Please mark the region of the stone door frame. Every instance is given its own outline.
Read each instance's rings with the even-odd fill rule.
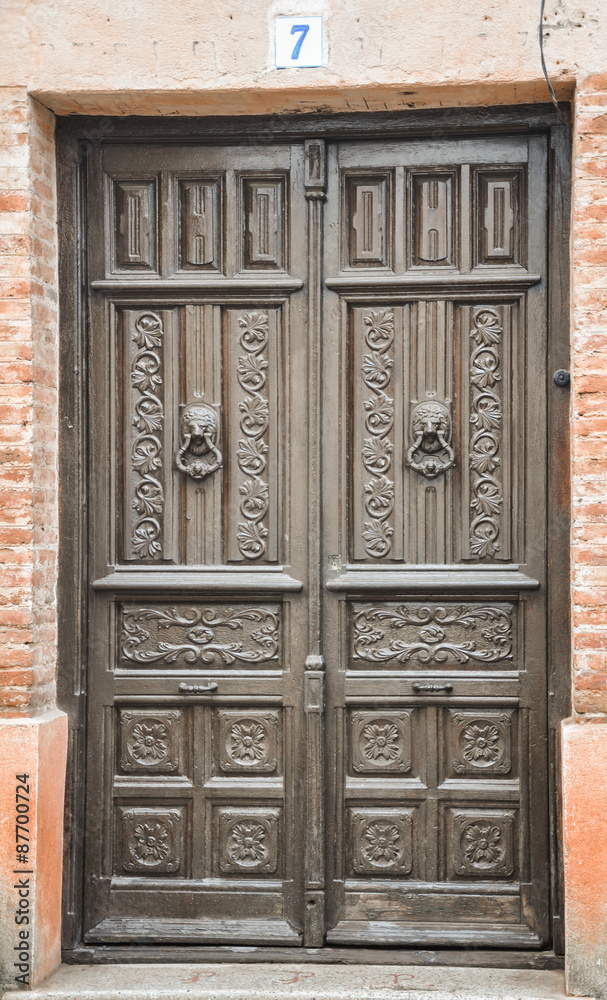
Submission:
[[[69,729],[63,900],[63,949],[67,961],[139,961],[161,955],[176,960],[227,960],[231,949],[214,946],[178,948],[162,946],[97,948],[81,945],[81,904],[84,790],[87,594],[86,590],[87,470],[86,344],[87,338],[85,215],[88,148],[117,139],[148,141],[156,139],[178,143],[228,141],[237,137],[256,144],[283,140],[412,137],[431,139],[444,136],[547,133],[549,144],[549,210],[548,371],[568,368],[570,345],[569,298],[570,134],[550,105],[401,112],[258,117],[142,118],[121,119],[75,116],[57,120],[58,207],[60,264],[60,553],[58,618],[59,652],[58,701],[69,717]],[[562,860],[560,848],[560,796],[559,723],[570,714],[571,684],[569,538],[570,519],[569,408],[563,405],[562,389],[548,393],[548,519],[548,564],[552,569],[548,596],[550,620],[556,624],[548,636],[550,749],[549,790],[551,805],[551,866],[554,951],[561,955],[564,949]],[[534,955],[484,951],[474,953],[474,964],[534,965]],[[249,960],[303,960],[297,949],[259,949]],[[339,949],[346,961],[364,961],[370,958],[362,949]],[[391,960],[412,962],[412,954],[390,950]],[[437,961],[452,961],[447,952],[437,952]]]

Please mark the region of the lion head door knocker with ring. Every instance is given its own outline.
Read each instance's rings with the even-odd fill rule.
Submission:
[[[219,434],[219,418],[217,412],[209,405],[202,403],[195,403],[184,406],[180,419],[180,446],[176,459],[176,465],[179,470],[197,480],[203,479],[221,467],[223,463],[223,456],[217,445]]]
[[[407,462],[410,468],[431,479],[445,472],[455,464],[455,457],[451,442],[452,427],[450,410],[445,403],[437,401],[426,401],[418,403],[413,407],[411,415],[410,434],[411,445],[407,453]]]

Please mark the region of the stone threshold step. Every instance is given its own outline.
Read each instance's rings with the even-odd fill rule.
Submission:
[[[28,993],[35,1000],[566,1000],[564,977],[561,971],[512,970],[459,967],[430,967],[391,965],[227,964],[181,964],[63,965],[41,985]],[[4,1000],[23,1000],[23,993],[11,991],[5,994]]]

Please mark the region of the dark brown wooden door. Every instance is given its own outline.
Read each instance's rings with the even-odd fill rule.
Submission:
[[[85,938],[90,942],[462,944],[539,947],[548,937],[545,609],[545,214],[545,142],[528,137],[331,144],[321,141],[214,146],[108,143],[93,153],[89,180],[90,376],[90,616]]]
[[[325,252],[326,304],[324,319],[325,428],[324,447],[327,705],[328,758],[336,764],[329,788],[328,937],[329,943],[538,946],[547,939],[547,810],[545,618],[545,238],[545,160],[543,139],[493,139],[338,144],[330,150]]]

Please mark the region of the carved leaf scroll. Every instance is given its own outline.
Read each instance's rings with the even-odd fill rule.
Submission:
[[[366,552],[369,557],[376,559],[382,558],[389,554],[392,546],[393,527],[391,520],[394,507],[394,482],[389,476],[392,464],[393,445],[390,436],[394,420],[394,400],[385,391],[390,385],[394,360],[392,347],[394,338],[394,314],[388,310],[369,311],[364,318],[366,345],[372,353],[364,355],[362,365],[363,382],[373,395],[365,401],[365,427],[369,436],[364,439],[362,453],[362,462],[371,479],[364,485],[363,503],[368,519],[364,524],[362,535]]]
[[[136,319],[132,338],[137,349],[131,365],[131,386],[135,396],[132,420],[135,433],[131,449],[131,461],[133,485],[132,508],[133,512],[131,547],[136,559],[159,558],[162,551],[162,521],[165,499],[163,486],[159,476],[162,465],[162,433],[164,421],[164,408],[160,393],[163,381],[161,356],[164,333],[162,320],[155,312],[143,312]]]
[[[243,400],[239,403],[241,439],[238,443],[237,458],[240,471],[246,476],[239,485],[240,501],[239,511],[243,521],[239,522],[236,538],[241,555],[250,561],[262,558],[266,554],[268,529],[265,523],[269,505],[269,486],[264,474],[266,469],[268,446],[266,438],[268,429],[269,407],[266,387],[268,363],[266,353],[268,342],[268,312],[250,312],[239,318],[240,331],[239,344],[245,353],[239,357],[236,372],[239,384],[246,394]]]
[[[413,659],[423,663],[452,663],[465,664],[471,661],[493,662],[512,658],[512,610],[508,607],[486,607],[478,605],[439,606],[433,605],[394,605],[382,607],[364,607],[354,615],[353,658],[369,662],[395,661],[403,664]],[[471,639],[464,638],[469,632]]]
[[[262,663],[278,659],[279,623],[278,614],[264,608],[198,608],[189,606],[165,608],[161,607],[123,608],[121,650],[125,660],[140,664],[148,664],[161,661],[168,664],[181,662],[189,665],[222,663],[229,665],[239,662]],[[241,633],[239,641],[228,641],[231,632]]]
[[[472,554],[480,558],[494,558],[499,552],[500,519],[503,503],[503,489],[500,474],[501,459],[499,454],[501,443],[502,402],[496,386],[501,380],[499,348],[503,331],[498,312],[489,306],[474,310],[472,328],[470,335],[472,343],[471,360],[471,425],[470,458],[471,480],[470,545]]]

